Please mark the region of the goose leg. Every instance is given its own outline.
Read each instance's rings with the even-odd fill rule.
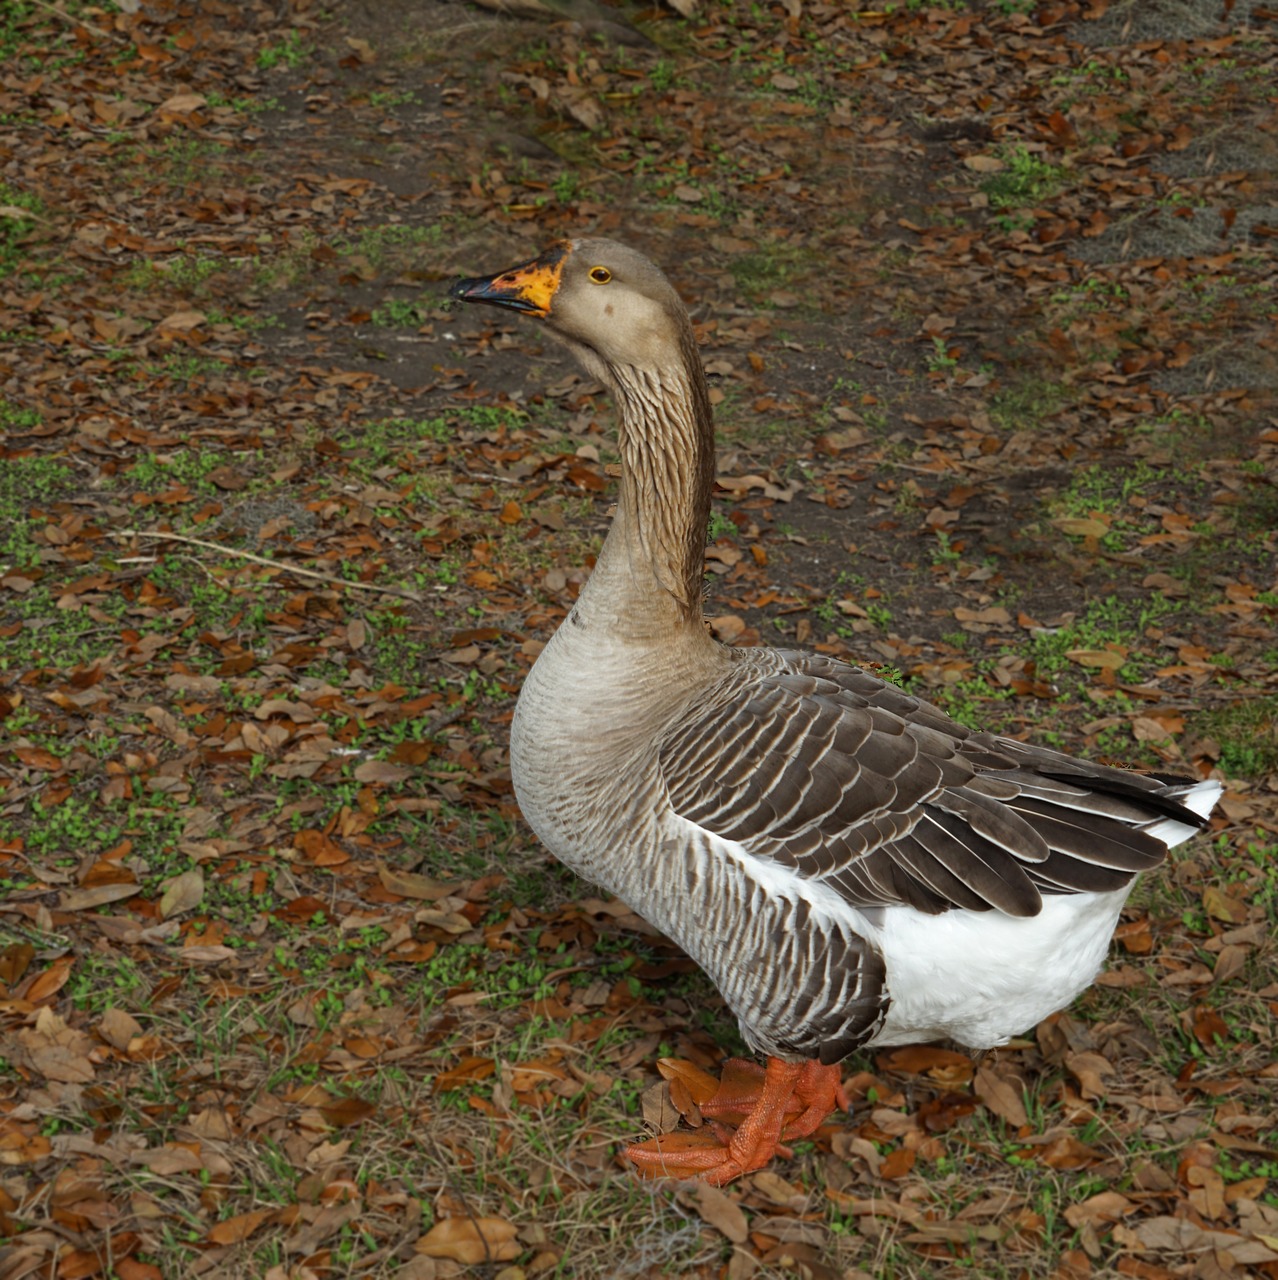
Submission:
[[[774,1156],[790,1154],[781,1142],[812,1135],[836,1107],[849,1106],[837,1066],[822,1066],[814,1061],[794,1064],[770,1057],[765,1071],[735,1060],[726,1064],[719,1093],[702,1108],[704,1114],[744,1114],[744,1120],[723,1146],[706,1133],[666,1135],[626,1149],[624,1154],[638,1165],[644,1176],[700,1177],[714,1185],[724,1185],[745,1173],[765,1166]],[[714,1125],[721,1134],[727,1132],[721,1125]]]
[[[785,1107],[786,1119],[781,1138],[788,1141],[811,1136],[834,1110],[851,1111],[851,1103],[842,1085],[841,1072],[837,1065],[822,1066],[813,1059],[802,1064],[803,1069]],[[729,1059],[724,1063],[718,1093],[699,1108],[704,1117],[738,1124],[758,1106],[765,1087],[766,1071],[756,1063],[741,1059]]]

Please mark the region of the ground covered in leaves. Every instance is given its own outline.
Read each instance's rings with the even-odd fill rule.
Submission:
[[[672,8],[386,3],[8,0],[0,30],[0,1276],[149,1277],[545,1277],[1278,1277],[1278,984],[1271,933],[1278,916],[1278,270],[1278,9],[1248,0],[908,0],[861,9],[838,0],[681,0]],[[979,1062],[949,1046],[902,1049],[847,1063],[854,1108],[781,1163],[723,1191],[638,1181],[617,1160],[618,1142],[689,1123],[737,1034],[713,991],[675,947],[548,861],[520,823],[507,771],[506,733],[521,678],[577,593],[606,526],[613,448],[604,396],[528,324],[442,306],[448,279],[509,266],[556,236],[590,231],[628,238],[665,264],[692,307],[720,418],[719,488],[708,544],[712,627],[729,643],[793,642],[872,663],[965,720],[1136,767],[1223,777],[1228,791],[1211,829],[1138,889],[1120,927],[1110,972],[1075,1007]]]

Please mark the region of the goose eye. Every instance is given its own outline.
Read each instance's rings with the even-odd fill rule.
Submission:
[[[590,269],[589,276],[592,281],[598,284],[607,284],[612,278],[611,272],[605,267],[597,266]]]

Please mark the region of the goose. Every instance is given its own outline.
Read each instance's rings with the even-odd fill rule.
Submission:
[[[714,430],[708,388],[686,307],[661,270],[638,251],[605,238],[558,241],[537,257],[492,275],[456,281],[451,298],[508,309],[540,321],[612,395],[619,420],[620,486],[615,515],[589,580],[524,680],[510,730],[513,786],[522,814],[548,850],[581,876],[604,887],[682,947],[714,982],[764,1068],[737,1063],[706,1112],[744,1116],[737,1128],[666,1135],[625,1149],[646,1176],[700,1177],[717,1186],[763,1166],[848,1104],[838,1065],[854,1050],[948,1039],[978,1051],[1003,1044],[1074,1000],[1099,973],[1124,901],[1139,873],[1157,868],[1170,848],[1204,827],[1222,789],[1217,781],[1144,776],[963,726],[938,708],[857,667],[815,652],[721,645],[709,633],[702,614],[704,557],[715,475]]]

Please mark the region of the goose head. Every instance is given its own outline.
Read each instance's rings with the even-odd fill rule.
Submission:
[[[450,288],[450,296],[461,301],[493,305],[535,317],[572,350],[589,372],[614,385],[621,370],[640,369],[656,372],[682,366],[693,337],[685,306],[663,273],[644,254],[609,239],[591,238],[557,242],[537,257],[491,276],[460,280]]]

